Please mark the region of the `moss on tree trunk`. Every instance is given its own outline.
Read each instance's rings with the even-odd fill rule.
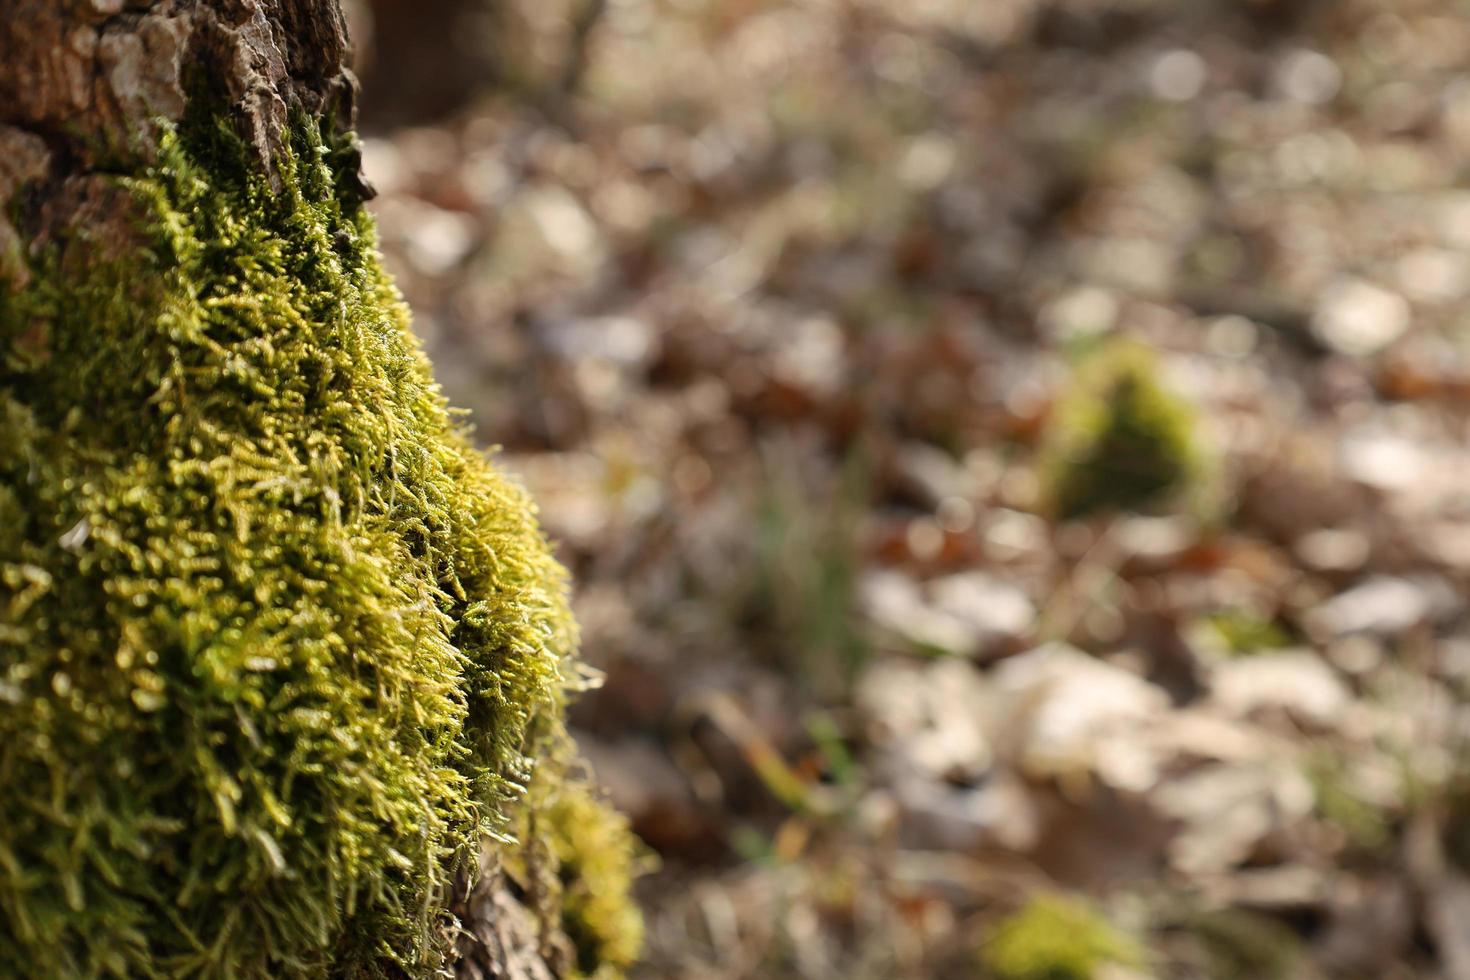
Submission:
[[[435,388],[396,292],[380,268],[350,129],[355,83],[342,66],[348,45],[337,0],[160,0],[156,2],[0,0],[0,434],[0,961],[23,976],[516,976],[617,975],[636,950],[638,925],[626,895],[633,850],[625,827],[573,778],[560,718],[575,639],[564,583],[524,493],[470,446]],[[582,834],[594,839],[599,861],[583,861]]]

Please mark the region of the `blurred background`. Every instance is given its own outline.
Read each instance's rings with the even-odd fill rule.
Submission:
[[[574,579],[586,656],[606,680],[573,708],[575,732],[599,776],[648,846],[646,978],[978,978],[982,980],[1470,978],[1470,234],[1470,6],[1459,0],[362,0],[355,7],[368,172],[385,250],[450,398],[532,489]]]

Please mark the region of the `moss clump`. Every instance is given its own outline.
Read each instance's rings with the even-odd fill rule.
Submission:
[[[554,932],[568,940],[566,976],[591,980],[618,980],[639,955],[644,929],[642,917],[629,892],[643,859],[626,819],[599,799],[594,786],[566,769],[571,753],[565,748],[537,774],[528,802],[519,819],[518,836],[535,843],[532,848],[507,853],[506,868],[527,892],[540,896],[540,913]]]
[[[1044,895],[1033,899],[1022,909],[1000,923],[981,951],[983,965],[995,980],[1092,980],[1100,968],[1108,964],[1139,968],[1145,961],[1145,952],[1137,940],[1113,926],[1095,910],[1082,902],[1059,895]]]
[[[139,244],[124,260],[104,259],[80,231],[33,265],[28,286],[0,293],[0,964],[20,976],[428,976],[443,968],[453,929],[444,892],[487,834],[503,833],[541,751],[528,732],[555,729],[574,630],[566,605],[564,573],[552,558],[524,492],[497,472],[459,432],[408,329],[406,310],[377,263],[370,218],[336,190],[331,148],[313,124],[298,124],[277,194],[218,129],[168,136],[152,170],[118,179],[137,211]]]
[[[1115,342],[1087,357],[1076,372],[1068,390],[1056,407],[1048,427],[1041,473],[1046,510],[1061,520],[1079,519],[1101,512],[1146,510],[1178,501],[1196,486],[1204,466],[1196,441],[1194,414],[1187,402],[1163,386],[1155,359],[1147,349],[1130,342]]]
[[[546,831],[557,862],[557,875],[561,892],[562,928],[576,948],[578,973],[601,980],[611,980],[634,962],[642,945],[643,922],[629,895],[637,864],[633,841],[624,818],[597,799],[588,785],[573,783],[564,787],[546,813]]]

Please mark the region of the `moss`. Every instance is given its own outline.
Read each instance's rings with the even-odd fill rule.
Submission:
[[[168,135],[152,170],[118,178],[139,216],[138,246],[123,260],[104,260],[82,232],[33,263],[29,285],[0,295],[0,786],[0,962],[23,976],[430,976],[442,968],[453,930],[444,892],[487,834],[504,834],[541,750],[528,733],[555,730],[574,636],[563,571],[552,558],[526,494],[471,448],[433,383],[398,296],[378,265],[370,218],[336,187],[332,148],[311,124],[298,124],[277,194],[214,129]]]
[[[1233,655],[1245,656],[1265,651],[1282,649],[1292,645],[1293,637],[1283,625],[1276,621],[1263,618],[1247,610],[1239,609],[1223,609],[1206,617],[1204,623],[1224,650]]]
[[[982,961],[989,975],[997,980],[1092,980],[1103,966],[1111,964],[1128,967],[1140,967],[1145,961],[1144,949],[1136,939],[1113,926],[1098,912],[1083,902],[1059,895],[1044,895],[1032,899],[1026,906],[999,924],[981,952]]]
[[[601,800],[592,784],[567,769],[570,752],[564,748],[534,781],[529,801],[520,818],[517,835],[536,844],[531,848],[510,850],[506,859],[507,869],[526,891],[540,896],[540,912],[551,930],[570,944],[567,976],[592,980],[620,980],[639,954],[643,936],[643,920],[630,892],[643,860],[641,850],[624,817]]]
[[[1150,510],[1177,502],[1198,486],[1203,470],[1203,457],[1196,440],[1196,422],[1190,405],[1163,385],[1155,358],[1145,347],[1127,341],[1109,344],[1084,358],[1049,422],[1041,469],[1045,507],[1060,520],[1078,519],[1102,512]]]

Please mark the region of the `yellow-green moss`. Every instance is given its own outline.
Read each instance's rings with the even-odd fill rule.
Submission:
[[[993,980],[1092,980],[1100,968],[1108,964],[1139,968],[1145,962],[1145,952],[1138,940],[1109,923],[1100,913],[1081,901],[1059,895],[1043,895],[1032,899],[1020,910],[1000,923],[981,950],[982,963]]]
[[[447,410],[376,255],[370,218],[336,190],[331,148],[313,124],[298,124],[278,194],[214,128],[168,136],[153,169],[117,179],[136,205],[140,243],[126,257],[104,260],[86,244],[86,229],[33,263],[28,286],[0,294],[0,964],[17,976],[431,976],[442,967],[453,924],[443,910],[449,877],[489,834],[503,833],[534,766],[528,726],[558,714],[573,635],[563,572],[550,555],[526,495],[472,449]],[[588,900],[588,918],[619,918]]]
[[[1205,617],[1203,625],[1213,633],[1218,645],[1230,654],[1244,656],[1266,651],[1282,649],[1291,646],[1293,638],[1281,624],[1243,609],[1224,609]]]
[[[592,784],[567,769],[565,751],[539,773],[519,822],[518,835],[535,844],[529,849],[508,851],[506,868],[528,891],[539,894],[541,911],[548,925],[568,940],[572,962],[568,966],[568,976],[590,980],[620,980],[637,958],[643,942],[643,920],[630,891],[642,860],[638,843],[625,818],[601,800]]]
[[[1144,511],[1180,501],[1194,489],[1203,474],[1203,457],[1197,442],[1195,415],[1188,403],[1162,383],[1155,358],[1147,348],[1127,341],[1110,344],[1086,357],[1075,372],[1049,421],[1040,473],[1044,507],[1063,521],[1111,511]]]

